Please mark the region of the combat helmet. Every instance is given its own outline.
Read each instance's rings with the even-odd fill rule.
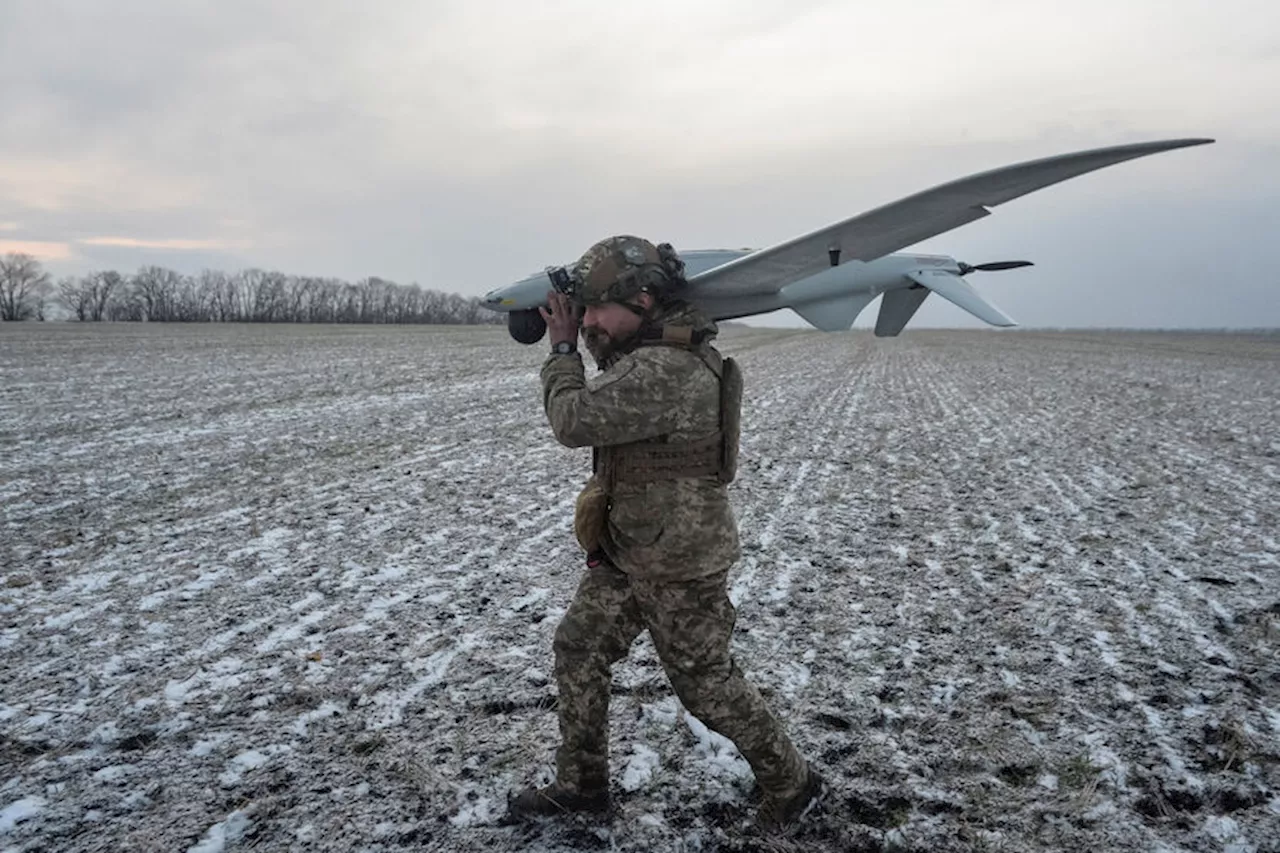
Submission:
[[[610,302],[625,303],[645,290],[660,299],[684,284],[683,263],[669,243],[657,245],[636,236],[620,235],[601,240],[589,248],[572,268],[569,274],[573,299],[582,305],[598,305]]]

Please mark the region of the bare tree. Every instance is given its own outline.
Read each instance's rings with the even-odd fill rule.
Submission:
[[[285,288],[286,278],[282,273],[254,270],[250,272],[256,276],[255,298],[248,319],[257,322],[276,322],[280,320],[286,303]]]
[[[44,302],[51,288],[49,276],[34,257],[24,253],[7,253],[0,261],[0,320],[24,320],[38,315],[43,318]]]
[[[80,278],[66,277],[57,282],[57,299],[79,321],[247,322],[488,324],[505,322],[503,314],[485,311],[477,298],[426,290],[415,284],[403,285],[373,276],[352,284],[337,279],[287,275],[250,268],[233,274],[207,270],[196,276],[186,276],[165,268],[148,266],[127,279],[114,271],[92,272]],[[53,289],[47,277],[30,258],[9,256],[4,281],[28,281],[16,300],[23,305],[22,316],[43,318],[44,299]]]
[[[194,285],[200,295],[206,320],[216,322],[224,322],[234,319],[232,307],[233,295],[227,274],[218,271],[204,270],[195,278]]]
[[[204,300],[193,277],[179,275],[175,284],[172,310],[168,320],[182,322],[205,322],[208,316],[205,310]]]
[[[58,282],[58,297],[64,306],[71,311],[77,321],[87,321],[91,315],[92,307],[92,300],[88,284],[88,277],[78,279],[69,275]]]
[[[106,315],[108,307],[114,293],[124,286],[124,280],[120,274],[114,271],[90,272],[79,280],[69,276],[58,282],[58,300],[80,321],[102,321]]]
[[[115,271],[105,271],[94,274],[95,281],[92,291],[92,301],[91,320],[100,321],[104,319],[107,307],[114,293],[123,288],[125,284],[123,277]]]
[[[443,322],[440,318],[444,304],[444,294],[434,290],[427,290],[423,295],[421,302],[421,322],[428,323],[436,323]]]
[[[42,322],[47,319],[46,312],[54,293],[54,287],[47,274],[46,274],[43,280],[36,285],[34,298],[35,310],[35,316],[37,320]]]
[[[175,271],[160,267],[150,266],[141,268],[131,281],[131,288],[142,303],[145,319],[151,321],[164,322],[178,320],[180,292],[182,277]]]
[[[143,301],[133,286],[121,288],[114,292],[105,309],[104,319],[115,321],[142,321],[147,319],[145,306]]]

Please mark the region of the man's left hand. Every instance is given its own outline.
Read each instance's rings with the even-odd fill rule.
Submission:
[[[539,307],[539,311],[547,325],[551,344],[554,345],[563,342],[576,343],[579,331],[579,320],[573,305],[568,296],[557,291],[549,291],[548,296],[548,302],[550,310]]]

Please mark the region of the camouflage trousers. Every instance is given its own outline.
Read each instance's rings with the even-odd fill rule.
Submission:
[[[579,792],[608,787],[608,712],[612,664],[624,658],[641,631],[648,628],[665,672],[682,704],[710,729],[730,739],[748,761],[764,793],[783,799],[799,791],[807,779],[807,766],[759,693],[744,677],[728,650],[736,615],[726,589],[727,572],[692,580],[649,582],[629,576],[607,563],[588,569],[554,636],[555,672],[559,690],[558,711],[562,742],[556,753],[557,783]]]

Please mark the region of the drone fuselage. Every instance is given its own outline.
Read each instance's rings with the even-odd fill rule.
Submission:
[[[751,250],[694,250],[680,253],[686,265],[686,277],[691,280],[687,298],[713,320],[726,320],[790,307],[808,319],[809,309],[841,301],[860,302],[862,308],[877,296],[892,290],[920,288],[907,274],[922,271],[943,271],[959,275],[960,263],[948,256],[907,253],[892,254],[867,262],[849,260],[781,287],[758,293],[720,292],[713,281],[701,286],[696,278],[703,273],[750,254]],[[545,305],[551,285],[547,273],[541,272],[486,294],[482,302],[488,309],[505,312],[529,311]]]

